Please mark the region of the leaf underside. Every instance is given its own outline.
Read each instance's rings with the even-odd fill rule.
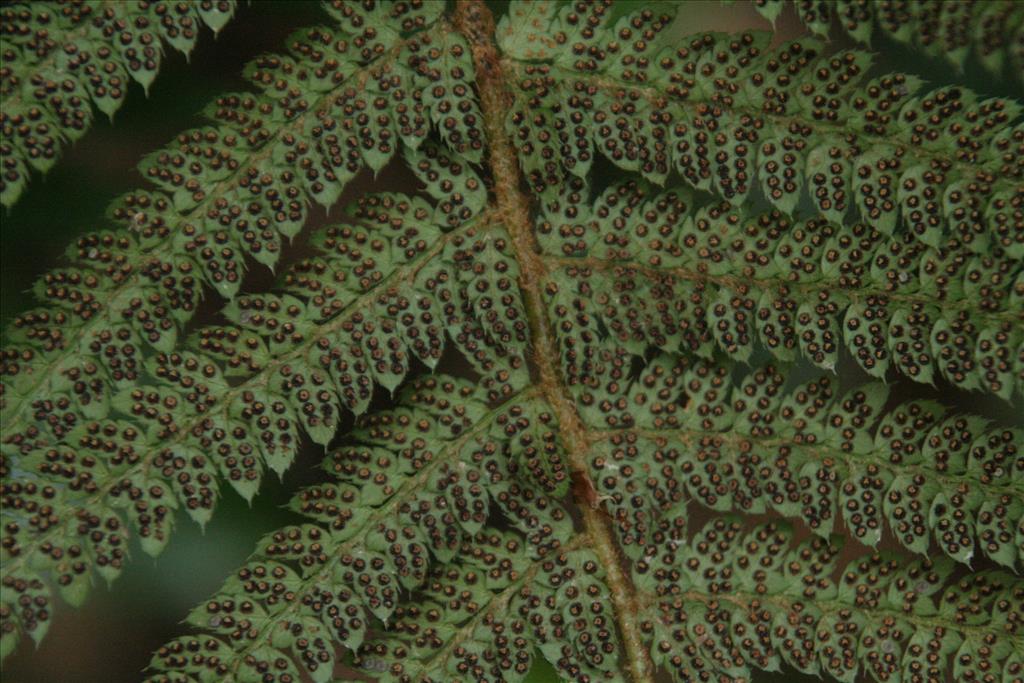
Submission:
[[[39,305],[13,320],[2,356],[3,597],[0,601],[0,655],[47,634],[55,595],[78,607],[98,580],[115,581],[137,547],[156,557],[170,541],[180,512],[205,525],[227,486],[251,501],[270,472],[283,477],[308,439],[324,450],[318,482],[296,492],[289,506],[307,521],[268,533],[245,564],[186,618],[191,631],[158,649],[147,673],[151,681],[521,681],[540,657],[571,681],[742,681],[784,667],[841,681],[1021,680],[1024,658],[1024,424],[984,416],[988,404],[1018,405],[1024,396],[1024,131],[1021,103],[951,86],[930,90],[915,75],[879,73],[866,50],[829,46],[829,32],[866,43],[881,34],[961,66],[970,57],[996,75],[1021,62],[1021,10],[1012,3],[792,3],[812,36],[774,46],[769,33],[682,35],[674,3],[624,8],[609,2],[514,2],[496,26],[483,3],[330,1],[322,24],[290,36],[286,54],[258,56],[244,71],[253,90],[220,96],[204,110],[205,123],[144,158],[139,169],[149,184],[110,207],[111,228],[83,235],[33,290]],[[138,61],[134,43],[190,51],[200,21],[219,31],[235,3],[4,6],[4,61],[44,69],[101,57],[91,30],[118,44],[104,77],[151,83],[160,59]],[[46,124],[29,137],[4,113],[4,205],[15,202],[29,168],[46,171],[64,141],[87,130],[92,104],[111,115],[120,101],[87,77],[38,109]],[[398,166],[416,179],[400,192],[371,192],[336,207],[350,180]],[[272,288],[254,292],[245,274],[264,267],[277,272]],[[211,296],[222,302],[216,324],[198,325],[199,306]],[[331,225],[306,231],[311,203],[331,210]],[[969,413],[949,406],[953,389],[982,400]],[[5,74],[4,93],[44,94]],[[774,23],[786,3],[754,3]],[[304,232],[300,257],[282,259],[287,244]]]

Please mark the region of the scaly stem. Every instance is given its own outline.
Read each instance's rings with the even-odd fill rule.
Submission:
[[[541,258],[534,239],[530,214],[530,198],[521,190],[522,180],[514,149],[505,131],[504,119],[513,99],[494,40],[495,28],[492,14],[481,0],[459,0],[455,25],[471,44],[489,152],[489,159],[499,217],[508,228],[521,271],[520,284],[529,320],[534,352],[532,364],[542,393],[556,413],[575,480],[584,484],[573,489],[591,547],[604,567],[632,679],[636,683],[653,683],[653,667],[636,622],[637,606],[635,590],[624,571],[622,561],[604,515],[592,505],[588,492],[592,490],[586,460],[588,443],[584,427],[562,383],[555,361],[559,354],[553,339],[541,289],[548,276],[547,265]]]

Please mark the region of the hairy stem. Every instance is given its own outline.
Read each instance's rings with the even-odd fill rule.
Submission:
[[[547,278],[547,265],[540,256],[533,234],[530,213],[530,198],[521,190],[522,180],[514,149],[505,131],[504,119],[513,97],[494,41],[495,29],[493,16],[481,0],[459,0],[454,23],[471,44],[489,149],[489,160],[499,217],[506,223],[521,270],[520,285],[529,320],[534,351],[533,362],[541,392],[556,413],[575,480],[584,482],[584,492],[592,491],[587,466],[587,441],[584,427],[563,385],[555,363],[558,353],[544,305],[542,284]],[[637,610],[635,590],[623,569],[623,564],[604,515],[591,505],[590,496],[573,488],[591,546],[604,567],[632,679],[636,683],[653,683],[653,666],[643,642],[635,617]]]

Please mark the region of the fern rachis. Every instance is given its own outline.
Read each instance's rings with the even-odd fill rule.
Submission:
[[[81,603],[94,575],[113,581],[128,558],[130,534],[153,556],[168,542],[177,507],[204,524],[213,513],[222,481],[251,499],[266,470],[287,471],[305,435],[327,449],[322,481],[297,492],[291,506],[310,521],[273,532],[222,589],[188,617],[200,634],[178,637],[154,654],[151,680],[521,680],[540,656],[570,680],[741,680],[782,666],[844,680],[1019,678],[1024,616],[1024,435],[1019,427],[960,412],[933,398],[894,400],[884,380],[953,387],[1014,402],[1024,386],[1024,295],[1020,104],[949,87],[922,94],[914,76],[867,74],[870,60],[858,49],[832,54],[814,39],[772,48],[761,35],[670,37],[673,6],[657,4],[628,14],[609,3],[514,3],[497,27],[484,3],[463,1],[448,15],[436,3],[329,2],[330,26],[297,33],[288,56],[260,56],[246,72],[263,92],[222,96],[207,111],[212,122],[144,160],[141,170],[159,189],[132,193],[113,210],[127,228],[80,239],[73,267],[53,272],[37,290],[47,306],[17,319],[4,354],[4,599],[0,611],[4,655],[21,635],[44,636],[53,592]],[[423,190],[363,195],[334,225],[314,232],[301,259],[285,266],[271,292],[241,291],[246,269],[277,264],[283,242],[301,232],[312,200],[330,208],[356,171],[407,166]],[[199,326],[191,318],[206,289],[226,299],[218,324]],[[848,354],[870,380],[853,383],[832,376]],[[465,377],[449,376],[448,348],[466,361]],[[857,546],[841,559],[842,533],[878,551]],[[597,169],[607,162],[620,175],[607,184]],[[355,428],[338,434],[345,414],[355,415]],[[718,515],[700,525],[701,507]]]

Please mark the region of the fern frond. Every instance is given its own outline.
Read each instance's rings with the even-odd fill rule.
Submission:
[[[785,523],[769,522],[748,531],[736,518],[714,519],[688,539],[686,507],[677,507],[653,521],[650,541],[634,564],[634,575],[648,606],[642,615],[644,632],[650,635],[652,656],[679,681],[708,680],[750,681],[754,670],[778,671],[783,663],[801,672],[851,683],[869,675],[876,680],[1007,680],[1019,675],[1024,641],[1021,619],[1024,614],[1024,581],[997,570],[958,577],[950,560],[905,560],[879,553],[840,563],[840,539],[799,539]]]
[[[838,225],[816,218],[797,222],[776,210],[756,215],[723,203],[697,209],[688,191],[656,191],[641,182],[615,183],[591,204],[583,188],[567,193],[537,221],[537,236],[555,275],[551,286],[553,317],[576,337],[586,336],[566,368],[572,384],[592,371],[586,363],[600,354],[627,352],[641,356],[651,346],[672,353],[683,351],[710,358],[716,346],[739,361],[749,361],[759,342],[780,360],[792,360],[799,352],[823,369],[834,370],[844,346],[868,374],[882,379],[891,368],[918,382],[931,383],[941,377],[963,389],[983,390],[1008,399],[1024,390],[1024,270],[1021,262],[999,254],[976,255],[953,241],[938,248],[882,232],[868,224]],[[580,396],[586,406],[594,399]]]
[[[953,236],[979,255],[999,246],[1013,259],[1024,258],[1024,223],[1019,218],[1024,195],[1024,125],[1020,123],[1021,104],[1006,99],[984,99],[965,88],[944,88],[922,93],[919,78],[893,73],[864,82],[871,64],[868,54],[854,50],[828,55],[813,37],[770,49],[768,34],[700,35],[679,41],[668,32],[676,5],[663,3],[613,21],[605,3],[567,5],[556,13],[547,3],[526,4],[505,18],[497,31],[505,66],[514,74],[512,90],[515,101],[507,116],[507,133],[517,146],[519,161],[534,192],[550,199],[569,178],[585,178],[598,153],[620,168],[662,186],[673,171],[697,189],[710,190],[738,206],[760,185],[772,204],[786,213],[808,199],[825,219],[841,223],[848,211],[855,211],[864,223],[892,226],[900,217],[908,230],[938,244]]]
[[[125,101],[131,77],[147,91],[159,70],[165,43],[188,56],[194,47],[202,24],[218,33],[233,15],[238,0],[128,1],[91,0],[77,3],[37,2],[6,4],[0,12],[0,52],[4,58],[0,89],[4,104],[0,119],[0,168],[0,204],[7,208],[15,204],[28,183],[30,171],[45,173],[57,162],[63,146],[82,137],[92,124],[93,106],[111,118]]]
[[[874,36],[882,35],[920,51],[931,57],[941,59],[962,70],[971,53],[987,71],[998,77],[1010,70],[1019,81],[1024,71],[1024,13],[1020,4],[1009,0],[973,0],[961,2],[886,2],[882,0],[836,0],[829,2],[810,0],[794,0],[792,4],[801,23],[812,33],[827,39],[833,22],[837,23],[849,37],[861,43],[870,44]],[[774,24],[787,3],[783,0],[753,0],[757,11]]]
[[[671,4],[624,14],[606,2],[514,3],[498,29],[482,0],[461,0],[448,18],[441,3],[334,0],[326,7],[336,25],[296,33],[287,56],[260,56],[246,71],[262,92],[224,95],[207,110],[210,125],[187,133],[140,165],[157,188],[131,194],[112,210],[125,229],[86,236],[36,290],[49,306],[18,318],[3,357],[3,594],[0,598],[0,656],[22,636],[43,637],[56,593],[77,604],[96,578],[117,579],[136,538],[154,556],[167,544],[179,508],[204,525],[226,483],[251,500],[267,472],[285,473],[306,440],[325,448],[322,480],[296,493],[290,508],[309,520],[266,535],[253,556],[187,619],[196,631],[167,643],[151,661],[151,681],[521,681],[539,653],[571,681],[650,683],[666,672],[681,681],[740,681],[784,666],[841,680],[1017,680],[1024,665],[1024,567],[1024,430],[927,399],[899,400],[881,380],[907,378],[1019,400],[1024,392],[1024,133],[1018,104],[952,88],[919,95],[915,77],[888,74],[864,85],[869,59],[857,50],[825,56],[814,39],[770,50],[765,35],[705,36],[670,43]],[[367,194],[348,204],[340,221],[311,235],[268,292],[240,288],[253,261],[275,269],[313,200],[330,209],[354,175],[384,169],[398,154],[423,191]],[[802,358],[833,372],[847,349],[871,379],[851,388],[782,364]],[[901,555],[879,552],[840,560],[840,529],[869,547],[897,538]],[[692,537],[689,520],[698,505],[719,512],[768,516],[752,529],[738,515],[715,519]],[[199,327],[192,316],[208,288],[226,300],[213,325]],[[598,151],[623,177],[593,172]]]
[[[365,674],[385,673],[394,680],[449,681],[488,676],[515,681],[526,674],[536,646],[568,670],[606,680],[615,667],[617,644],[609,619],[601,568],[590,552],[573,543],[571,518],[555,499],[567,491],[568,477],[553,415],[534,389],[519,387],[495,408],[470,384],[441,376],[418,381],[406,390],[397,410],[360,418],[358,428],[323,462],[333,481],[301,491],[294,508],[318,523],[275,531],[236,577],[188,618],[203,633],[172,641],[155,655],[153,680],[248,680],[251,672],[266,673],[271,681],[306,675],[317,681],[331,680],[336,647],[350,651],[346,665]]]

